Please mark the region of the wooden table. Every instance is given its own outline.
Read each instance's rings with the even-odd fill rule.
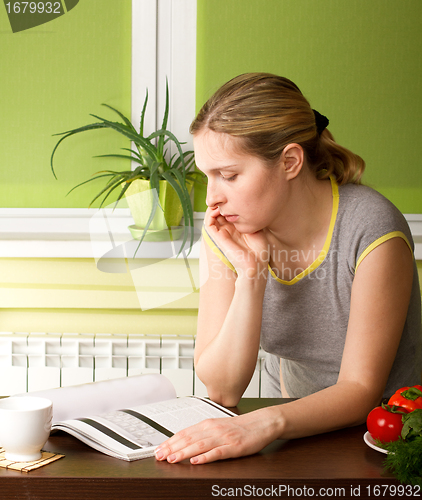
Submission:
[[[177,464],[160,463],[153,458],[130,462],[115,459],[99,453],[70,436],[61,432],[50,437],[44,449],[65,454],[65,458],[28,473],[0,469],[0,500],[19,499],[77,500],[94,499],[109,500],[168,499],[192,499],[238,497],[257,498],[301,497],[320,496],[339,498],[393,498],[394,488],[399,484],[390,473],[383,473],[384,455],[368,447],[362,439],[367,427],[363,425],[307,438],[288,441],[277,440],[256,455],[198,466],[193,466],[187,461]],[[284,403],[289,400],[271,399],[243,399],[237,408],[239,413],[244,413],[263,406]],[[405,494],[400,498],[414,498]]]

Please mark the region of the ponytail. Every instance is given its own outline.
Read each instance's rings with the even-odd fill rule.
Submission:
[[[314,158],[309,158],[309,168],[314,172],[318,179],[325,179],[331,176],[335,178],[337,183],[341,185],[349,183],[360,184],[365,168],[365,162],[361,157],[348,149],[338,144],[334,139],[330,131],[326,128],[321,134],[318,140],[317,149],[317,153]],[[308,151],[304,148],[308,156],[312,156]]]

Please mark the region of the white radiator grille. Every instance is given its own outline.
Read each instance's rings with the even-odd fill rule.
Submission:
[[[178,396],[192,395],[207,396],[205,387],[195,374],[193,361],[194,349],[194,341],[193,337],[173,336],[155,336],[137,335],[46,333],[22,333],[0,332],[0,396],[7,396],[20,393],[43,390],[148,373],[161,373],[167,376],[174,384]],[[243,397],[260,397],[261,366],[263,361],[263,352],[260,352],[255,373]]]

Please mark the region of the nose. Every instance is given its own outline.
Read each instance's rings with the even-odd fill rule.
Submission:
[[[224,196],[221,190],[218,186],[218,182],[214,181],[215,180],[208,179],[207,192],[206,199],[206,203],[208,207],[218,206],[224,202]]]

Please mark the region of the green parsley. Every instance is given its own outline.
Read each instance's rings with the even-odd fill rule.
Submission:
[[[401,483],[405,484],[422,486],[422,437],[418,437],[408,442],[401,439],[389,443],[384,446],[389,452],[385,461],[385,469],[391,471]]]
[[[410,413],[403,415],[402,419],[403,423],[403,427],[400,439],[383,445],[388,451],[387,457],[385,463],[385,468],[391,470],[400,482],[406,484],[422,486],[422,409],[416,409]]]

